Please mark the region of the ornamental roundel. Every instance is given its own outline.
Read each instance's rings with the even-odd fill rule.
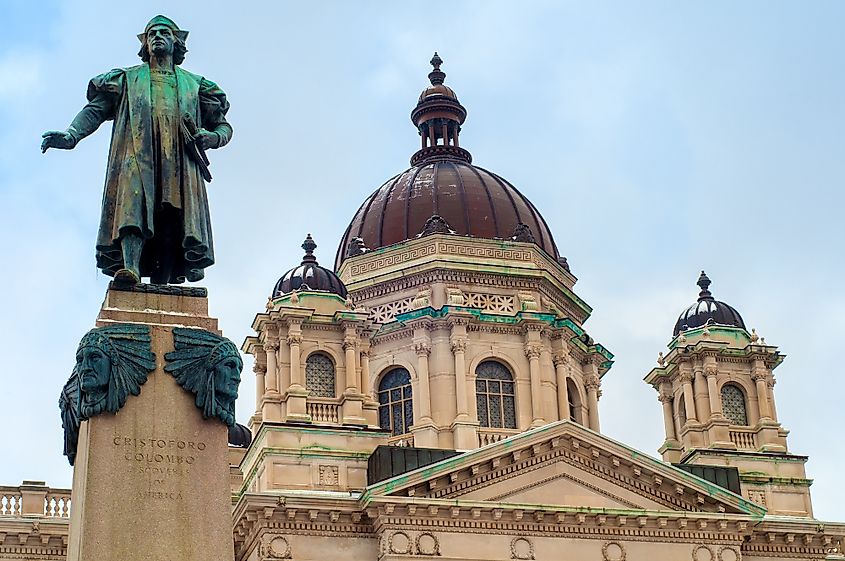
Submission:
[[[403,531],[394,531],[390,538],[388,549],[389,549],[389,553],[402,555],[409,554],[413,543],[409,535]]]
[[[741,555],[736,548],[728,546],[724,546],[719,549],[718,554],[718,561],[741,561]]]
[[[440,545],[436,536],[429,532],[422,532],[415,539],[416,551],[418,555],[431,556],[440,556]]]
[[[266,534],[263,538],[258,552],[264,561],[279,559],[292,559],[290,543],[286,537],[272,534]]]
[[[511,545],[511,559],[522,560],[535,560],[534,549],[532,542],[525,538],[521,537],[517,537],[512,540]]]
[[[602,555],[603,561],[625,561],[626,557],[626,553],[622,545],[617,542],[607,542],[602,547]]]
[[[717,558],[713,551],[709,546],[704,545],[700,545],[695,547],[692,551],[692,557],[693,561],[717,561]]]

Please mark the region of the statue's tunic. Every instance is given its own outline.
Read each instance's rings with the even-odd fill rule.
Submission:
[[[224,93],[215,83],[176,67],[174,74],[151,72],[148,63],[129,68],[113,70],[91,79],[87,94],[89,102],[72,124],[82,137],[90,134],[105,120],[114,120],[96,250],[97,266],[111,276],[124,266],[120,240],[122,234],[134,231],[146,238],[140,264],[140,276],[150,276],[155,283],[175,283],[202,278],[203,269],[214,263],[210,218],[205,185],[197,165],[186,153],[181,124],[183,115],[189,115],[201,128],[217,133],[220,147],[230,140],[233,128],[224,119],[229,106]],[[172,259],[172,266],[162,267],[163,259]]]

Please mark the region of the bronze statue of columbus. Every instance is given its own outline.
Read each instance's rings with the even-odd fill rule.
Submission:
[[[224,146],[232,137],[232,128],[225,119],[229,106],[225,93],[214,83],[179,67],[185,58],[187,33],[166,17],[160,15],[153,18],[139,37],[142,44],[139,55],[144,63],[129,68],[115,69],[93,78],[88,84],[86,105],[74,119],[66,131],[49,131],[43,134],[42,153],[49,148],[72,149],[83,138],[92,133],[106,120],[114,120],[106,175],[101,218],[96,246],[96,266],[119,283],[134,284],[147,276],[155,285],[202,280],[205,268],[214,263],[210,217],[205,182],[211,180],[205,150]]]

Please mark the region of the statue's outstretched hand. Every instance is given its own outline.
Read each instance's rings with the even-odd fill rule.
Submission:
[[[68,131],[47,131],[42,136],[43,140],[41,146],[42,154],[49,148],[66,149],[73,149],[76,144],[76,139]]]

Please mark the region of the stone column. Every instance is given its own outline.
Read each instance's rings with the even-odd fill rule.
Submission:
[[[676,462],[680,461],[681,453],[681,449],[676,432],[675,427],[673,407],[673,396],[670,383],[665,382],[660,385],[658,399],[662,405],[665,432],[666,438],[659,450],[665,462]]]
[[[466,317],[451,317],[449,321],[451,326],[450,337],[450,345],[454,360],[454,369],[456,413],[452,428],[455,449],[468,450],[478,447],[477,422],[470,419],[468,397],[468,375],[465,357],[467,345],[467,326],[470,320]]]
[[[430,344],[426,341],[420,341],[415,343],[415,350],[417,357],[417,363],[418,389],[419,418],[418,423],[431,422],[431,400],[429,377],[429,366],[428,361],[431,350]]]
[[[566,373],[567,367],[567,354],[561,351],[555,354],[553,359],[555,368],[557,390],[558,416],[559,420],[574,420],[570,419],[568,390]]]
[[[707,381],[705,377],[703,364],[697,363],[694,368],[694,378],[693,383],[696,408],[698,415],[697,419],[701,422],[705,422],[709,421],[711,411]]]
[[[771,409],[771,415],[772,419],[777,423],[778,419],[773,391],[776,381],[773,375],[771,375],[767,378],[768,394],[768,398]]]
[[[692,383],[694,376],[690,370],[688,364],[681,364],[682,371],[680,375],[682,381],[684,404],[688,424],[690,421],[697,422]]]
[[[705,373],[707,380],[709,403],[712,417],[722,418],[723,414],[721,402],[721,396],[717,387],[717,377],[718,371],[715,366],[705,365]]]
[[[598,410],[598,395],[600,384],[599,378],[596,376],[590,376],[585,379],[585,386],[587,390],[588,397],[589,419],[589,428],[597,432],[600,432],[600,424]]]
[[[346,394],[358,394],[362,393],[360,379],[357,368],[357,359],[356,355],[358,338],[354,327],[347,327],[345,337],[343,343],[343,348],[345,355],[345,359],[344,363],[346,375]]]
[[[771,416],[768,399],[767,374],[764,369],[758,369],[756,363],[752,377],[756,385],[759,413],[761,421],[766,421],[771,420]]]
[[[417,357],[417,387],[416,400],[419,411],[415,413],[415,419],[413,429],[415,446],[426,448],[435,448],[439,446],[437,429],[431,415],[431,400],[429,358],[431,351],[431,345],[425,329],[416,330],[419,337],[413,346]]]
[[[263,345],[266,363],[266,374],[264,378],[266,389],[262,394],[261,414],[264,421],[273,422],[281,421],[281,406],[282,396],[279,390],[278,381],[279,368],[277,358],[277,352],[279,349],[279,341],[275,338],[268,338]]]
[[[287,407],[286,416],[288,420],[303,421],[310,421],[311,419],[307,412],[307,398],[308,392],[305,386],[304,376],[301,366],[301,319],[290,319],[288,325],[288,334],[286,340],[289,347],[290,361],[290,376],[291,382],[287,392]]]
[[[256,376],[256,399],[255,422],[256,425],[260,423],[262,416],[262,409],[263,401],[266,389],[265,382],[265,378],[267,369],[266,365],[261,364],[256,361],[253,366],[253,371]]]
[[[531,394],[532,420],[530,427],[533,428],[546,424],[542,410],[542,389],[540,357],[543,346],[541,340],[541,333],[544,326],[540,324],[530,323],[525,326],[525,332],[524,351],[529,363],[529,370]]]

